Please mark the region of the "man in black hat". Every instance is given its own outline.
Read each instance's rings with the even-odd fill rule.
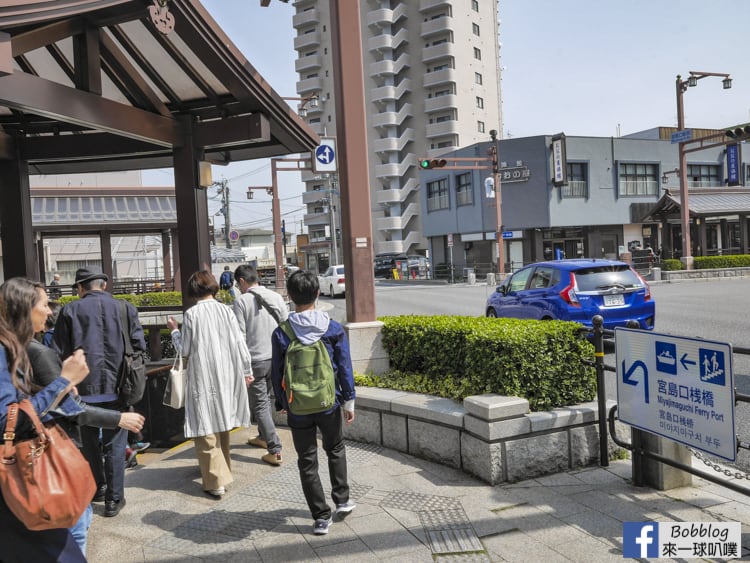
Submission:
[[[63,360],[79,348],[84,349],[90,373],[77,387],[80,396],[83,401],[99,407],[123,411],[127,409],[118,400],[117,388],[118,376],[125,354],[125,346],[122,336],[120,316],[120,301],[115,299],[105,290],[108,279],[107,275],[82,268],[77,270],[73,287],[80,298],[66,305],[59,314],[54,333],[53,346]],[[125,504],[124,487],[125,460],[128,432],[124,429],[102,429],[100,442],[99,428],[81,427],[84,454],[89,462],[98,487],[94,501],[105,501],[105,516],[116,516]],[[124,328],[134,351],[146,351],[143,329],[138,319],[137,309],[125,301],[127,312],[127,324]]]

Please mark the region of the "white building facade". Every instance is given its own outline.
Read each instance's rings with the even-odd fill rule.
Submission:
[[[370,183],[374,252],[426,253],[428,249],[420,218],[419,161],[488,139],[490,129],[502,132],[498,0],[361,0],[361,19],[363,62],[367,111]],[[297,92],[301,98],[316,96],[317,102],[303,103],[306,121],[322,136],[336,136],[329,0],[296,0],[293,24],[297,33],[293,44],[298,56],[295,65],[299,77]],[[311,240],[306,254],[317,259],[319,268],[330,261],[335,252],[338,189],[335,178],[306,174],[303,201],[308,207],[305,220]]]

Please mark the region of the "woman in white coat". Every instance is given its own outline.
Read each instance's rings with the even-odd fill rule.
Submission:
[[[248,404],[247,387],[253,380],[251,357],[232,310],[214,299],[219,288],[214,276],[208,271],[203,270],[192,274],[188,281],[187,294],[197,302],[185,312],[182,331],[178,331],[178,322],[171,316],[167,321],[175,348],[184,356],[188,357],[185,394],[185,438],[193,438],[201,473],[203,490],[213,497],[220,498],[226,491],[226,487],[232,480],[228,432],[237,427],[249,427],[251,420]]]

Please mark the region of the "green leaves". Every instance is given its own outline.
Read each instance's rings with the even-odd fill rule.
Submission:
[[[529,400],[532,410],[538,411],[592,400],[597,392],[594,369],[583,365],[582,359],[593,360],[593,346],[581,335],[579,324],[560,321],[539,321],[451,316],[402,316],[380,318],[384,323],[382,337],[393,371],[380,377],[367,376],[360,384],[431,394],[460,400],[469,395],[492,393],[523,397]]]

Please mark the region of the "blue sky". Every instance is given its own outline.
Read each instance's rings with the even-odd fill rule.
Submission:
[[[504,134],[516,137],[564,132],[568,135],[609,136],[623,135],[660,125],[676,126],[675,75],[687,75],[690,70],[730,73],[734,80],[732,89],[723,91],[720,78],[705,78],[684,94],[687,127],[721,128],[750,121],[750,0],[502,0],[500,5],[503,81]],[[293,41],[295,33],[290,22],[295,8],[276,0],[267,8],[261,8],[259,0],[201,0],[206,8],[246,57],[281,96],[296,96]],[[223,176],[229,180],[233,227],[270,226],[270,199],[259,190],[251,202],[246,199],[247,185],[270,185],[270,166],[265,159],[213,168],[214,181]],[[301,201],[302,185],[297,174],[280,173],[282,209],[289,230],[299,231],[304,210]],[[144,172],[146,185],[172,185],[172,171]],[[209,206],[214,211],[219,208],[218,199]]]

